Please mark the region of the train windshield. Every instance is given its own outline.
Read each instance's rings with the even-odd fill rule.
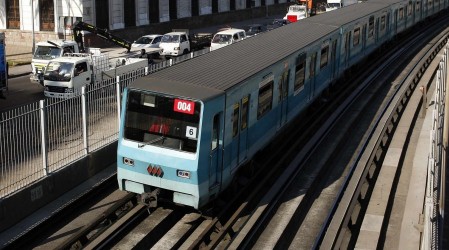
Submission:
[[[143,147],[149,145],[174,149],[182,151],[195,153],[197,149],[197,143],[200,117],[201,103],[196,101],[180,98],[170,97],[133,90],[130,90],[128,95],[126,112],[125,117],[124,138],[139,142],[139,147]]]

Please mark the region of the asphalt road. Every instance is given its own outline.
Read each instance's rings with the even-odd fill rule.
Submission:
[[[42,99],[46,99],[43,93],[43,87],[36,83],[32,83],[29,78],[29,74],[25,76],[22,76],[10,79],[8,81],[9,92],[6,99],[0,99],[0,113],[11,109],[16,108],[15,107],[37,102]]]

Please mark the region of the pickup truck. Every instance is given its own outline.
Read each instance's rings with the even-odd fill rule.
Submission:
[[[148,60],[139,58],[116,58],[109,60],[108,55],[100,53],[93,54],[85,53],[73,53],[51,60],[46,67],[43,75],[44,89],[44,94],[46,97],[65,98],[69,98],[74,96],[80,94],[82,87],[92,84],[98,84],[105,80],[113,78],[148,66]]]
[[[31,70],[30,81],[34,83],[38,83],[43,85],[43,83],[38,76],[43,72],[43,68],[47,65],[49,61],[59,57],[63,56],[64,53],[79,53],[80,51],[78,45],[75,41],[63,40],[54,40],[52,41],[39,42],[36,44],[36,48],[32,58],[31,65]]]
[[[189,52],[202,49],[210,46],[212,35],[211,33],[200,33],[189,35],[189,30],[174,30],[171,32],[167,33],[163,36],[159,45],[160,50],[160,55],[166,58],[173,57],[189,53]]]

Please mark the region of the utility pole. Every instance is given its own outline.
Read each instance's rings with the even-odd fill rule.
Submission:
[[[32,24],[32,53],[34,56],[35,48],[35,38],[34,21],[34,17],[35,19],[34,12],[34,0],[31,0],[31,4]]]

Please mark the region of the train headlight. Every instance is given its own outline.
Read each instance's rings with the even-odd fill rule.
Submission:
[[[125,165],[134,166],[134,160],[126,157],[123,157],[123,162]]]
[[[177,176],[183,178],[190,179],[190,171],[181,170],[177,170]]]

